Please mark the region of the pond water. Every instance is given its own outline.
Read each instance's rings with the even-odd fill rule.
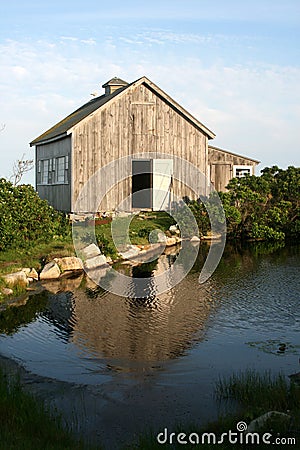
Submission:
[[[203,423],[217,416],[219,406],[213,395],[216,379],[250,367],[260,371],[270,369],[276,373],[280,371],[287,375],[299,371],[300,340],[299,336],[300,322],[299,275],[300,257],[299,246],[281,247],[269,247],[262,244],[253,244],[244,249],[227,245],[218,269],[206,283],[199,285],[198,278],[208,247],[202,244],[197,261],[189,275],[173,289],[157,297],[149,292],[149,297],[141,299],[121,297],[108,293],[88,282],[77,280],[67,280],[64,284],[48,283],[48,290],[30,297],[25,305],[11,308],[0,313],[0,354],[15,360],[31,373],[50,378],[63,386],[65,401],[77,416],[76,428],[89,436],[91,442],[98,439],[109,448],[118,448],[119,441],[129,440],[149,427],[156,431],[179,424]],[[156,273],[176,258],[176,254],[161,256],[158,261],[147,267],[147,274]],[[143,276],[138,267],[122,266],[121,270],[139,276]],[[80,402],[74,400],[74,388],[80,393]],[[73,388],[71,397],[67,400],[68,385]],[[58,401],[60,408],[67,410],[66,405]]]

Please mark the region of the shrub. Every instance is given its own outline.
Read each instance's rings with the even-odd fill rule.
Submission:
[[[26,185],[14,186],[8,181],[3,178],[0,181],[0,250],[17,247],[27,247],[30,243],[40,241],[46,242],[69,234],[69,227],[68,222],[64,214],[60,213],[50,206],[47,201],[41,199],[31,185]]]

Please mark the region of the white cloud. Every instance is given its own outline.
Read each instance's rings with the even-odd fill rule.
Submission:
[[[130,82],[145,74],[217,134],[215,144],[262,160],[264,166],[273,162],[283,166],[299,164],[298,133],[300,118],[300,69],[296,67],[252,64],[244,65],[224,64],[223,60],[216,60],[212,65],[206,62],[205,54],[191,58],[183,54],[166,53],[160,54],[146,50],[144,46],[136,45],[129,52],[125,47],[139,41],[128,37],[128,41],[117,45],[112,36],[99,43],[93,40],[90,45],[67,35],[53,42],[35,41],[18,41],[8,40],[0,46],[1,61],[0,70],[0,82],[1,108],[0,123],[6,123],[6,128],[0,135],[0,176],[8,176],[14,161],[27,150],[32,155],[33,150],[28,147],[29,142],[56,122],[85,102],[90,100],[90,92],[99,91],[101,85],[113,76],[118,76]],[[190,39],[179,34],[177,40]],[[167,34],[167,39],[175,39],[175,35]],[[166,40],[166,33],[159,37]]]

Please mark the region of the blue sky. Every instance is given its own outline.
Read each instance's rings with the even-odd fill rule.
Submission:
[[[0,121],[6,127],[0,133],[0,176],[11,176],[13,163],[24,154],[29,158],[34,154],[28,143],[59,120],[90,99],[92,92],[103,93],[101,85],[112,77],[117,76],[130,82],[145,75],[180,103],[217,135],[212,144],[232,151],[250,156],[261,161],[259,168],[275,164],[284,167],[299,164],[300,84],[300,1],[254,0],[250,1],[232,0],[155,0],[146,3],[134,0],[105,2],[101,1],[34,1],[12,0],[0,4],[0,94],[1,98]],[[34,183],[34,172],[26,176],[25,181]]]

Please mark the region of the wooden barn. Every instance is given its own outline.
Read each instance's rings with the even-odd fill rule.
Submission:
[[[225,191],[228,183],[233,177],[242,177],[246,175],[255,175],[255,166],[260,162],[256,160],[248,157],[245,157],[217,147],[209,145],[208,148],[208,176],[212,184],[217,191]]]
[[[170,192],[169,202],[172,194],[176,199],[185,196],[194,197],[195,193],[173,175],[174,166],[180,158],[193,164],[205,175],[207,186],[201,185],[202,194],[206,194],[210,181],[217,190],[224,190],[227,183],[232,176],[242,176],[249,171],[254,174],[254,167],[258,162],[208,145],[208,141],[214,138],[215,134],[145,76],[129,84],[118,78],[113,78],[102,86],[105,90],[104,94],[91,100],[52,127],[30,143],[36,150],[36,187],[40,197],[49,201],[56,209],[67,212],[95,212],[95,199],[88,200],[83,211],[76,210],[76,201],[82,189],[93,176],[100,169],[125,157],[129,157],[130,165],[124,165],[124,178],[110,189],[97,207],[98,211],[116,211],[125,199],[132,198],[127,205],[127,210],[139,210],[143,209],[160,210],[165,206],[166,200],[161,198],[158,187],[164,184],[164,190]],[[104,174],[101,183],[108,186],[114,173]],[[97,186],[93,186],[96,197]],[[185,180],[189,175],[184,173]]]

